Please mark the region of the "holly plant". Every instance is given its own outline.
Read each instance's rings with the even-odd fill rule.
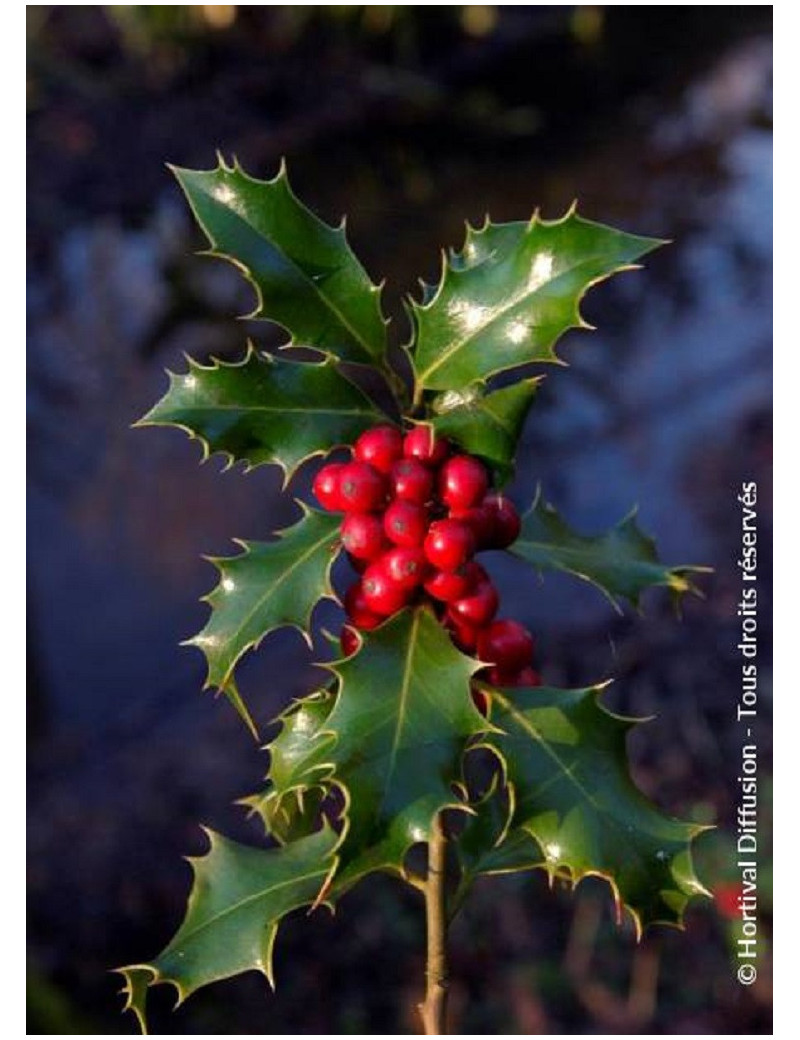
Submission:
[[[273,983],[273,947],[283,916],[300,907],[332,906],[361,879],[377,870],[394,875],[424,894],[428,937],[426,994],[419,1010],[425,1034],[445,1033],[447,927],[481,875],[541,869],[552,878],[603,877],[639,932],[654,922],[680,926],[690,897],[705,892],[693,870],[690,845],[702,827],[667,816],[641,794],[627,773],[626,736],[636,721],[613,714],[602,704],[603,685],[563,690],[544,685],[534,663],[534,636],[515,619],[501,616],[498,592],[478,558],[484,550],[505,550],[529,567],[533,589],[542,570],[564,571],[593,584],[612,601],[637,605],[645,588],[664,585],[676,599],[693,590],[690,567],[665,567],[632,514],[601,536],[577,534],[537,492],[521,512],[502,490],[512,474],[517,443],[541,379],[522,374],[531,362],[560,363],[555,344],[569,328],[586,328],[578,306],[586,290],[663,244],[585,220],[573,207],[564,217],[468,227],[463,249],[446,254],[439,283],[407,302],[412,331],[407,345],[389,345],[379,286],[373,284],[347,243],[344,226],[328,227],[296,199],[284,170],[263,182],[221,160],[214,171],[173,170],[215,255],[234,263],[256,291],[254,318],[276,323],[290,336],[284,347],[270,355],[249,344],[238,361],[190,362],[139,426],[178,426],[231,464],[280,466],[287,484],[306,460],[334,453],[315,473],[312,499],[292,526],[214,562],[219,572],[205,628],[189,642],[206,656],[209,686],[225,694],[258,740],[257,729],[236,684],[237,663],[273,629],[293,625],[311,639],[311,616],[321,598],[343,603],[345,620],[330,659],[320,663],[327,681],[284,709],[270,745],[267,779],[245,803],[264,825],[266,840],[257,848],[208,832],[208,852],[191,860],[194,881],[184,922],[153,961],[122,968],[127,1002],[145,1032],[148,987],[171,982],[182,1001],[201,986],[254,969]],[[414,869],[410,849],[426,846],[427,868]]]

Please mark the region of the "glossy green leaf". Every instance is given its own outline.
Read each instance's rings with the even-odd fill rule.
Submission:
[[[147,989],[155,981],[155,972],[149,966],[133,966],[117,970],[123,976],[124,984],[121,994],[125,997],[123,1012],[130,1011],[135,1015],[142,1035],[148,1035],[146,1012]]]
[[[498,845],[505,839],[504,854],[508,855],[506,850],[511,841],[506,837],[513,810],[507,788],[502,786],[496,774],[485,792],[480,798],[470,800],[471,812],[465,818],[463,828],[453,844],[459,867],[459,882],[451,897],[448,908],[451,918],[459,911],[478,876],[483,873],[491,873]],[[530,836],[523,835],[526,854],[520,859],[519,870],[529,868],[532,853]],[[469,800],[462,784],[465,801]]]
[[[244,552],[234,557],[209,559],[219,571],[221,581],[204,599],[212,608],[211,616],[202,631],[186,643],[200,648],[207,659],[208,673],[206,685],[226,689],[232,680],[235,666],[244,653],[257,645],[266,634],[281,626],[294,626],[307,636],[312,612],[321,597],[335,598],[330,583],[330,567],[340,549],[338,534],[340,518],[303,507],[304,516],[293,526],[278,533],[276,540],[269,542],[239,542]]]
[[[333,779],[346,792],[346,828],[333,888],[336,895],[370,871],[387,870],[403,874],[403,859],[412,844],[428,840],[435,815],[445,806],[460,805],[450,786],[460,777],[461,755],[466,737],[484,731],[488,725],[472,704],[469,681],[478,663],[460,653],[428,608],[406,609],[379,628],[369,633],[361,650],[352,657],[331,666],[342,682],[336,702],[325,728],[337,738],[329,750]]]
[[[264,181],[248,176],[237,164],[231,167],[221,163],[211,172],[172,168],[197,219],[212,245],[212,254],[233,262],[254,286],[258,305],[249,317],[267,319],[286,328],[294,344],[309,346],[352,363],[383,363],[386,348],[386,330],[380,304],[380,287],[373,285],[347,243],[344,225],[334,228],[323,222],[294,197],[284,167],[273,180]]]
[[[322,689],[292,704],[279,718],[281,729],[269,745],[270,763],[267,789],[241,801],[260,816],[267,832],[282,842],[291,841],[314,829],[319,808],[328,788],[329,760],[327,755],[334,738],[324,727],[336,699],[331,691]]]
[[[411,303],[416,325],[415,366],[419,383],[426,389],[451,390],[464,388],[497,372],[531,362],[558,362],[553,345],[570,327],[587,327],[579,312],[580,299],[592,285],[632,265],[634,261],[663,243],[658,240],[631,235],[581,218],[572,209],[562,219],[548,223],[536,215],[529,221],[485,226],[477,231],[469,227],[464,249],[447,260],[435,295],[422,303]]]
[[[520,381],[508,387],[487,393],[480,385],[459,391],[447,391],[433,402],[433,415],[431,421],[437,432],[449,438],[467,452],[481,457],[491,466],[501,484],[512,476],[518,440],[541,378],[533,378]]]
[[[707,894],[694,873],[690,847],[692,839],[705,828],[666,816],[644,797],[629,777],[626,748],[626,736],[636,721],[613,715],[598,702],[602,687],[573,690],[542,688],[491,690],[492,721],[503,733],[493,732],[481,739],[481,745],[493,749],[503,765],[510,796],[511,816],[508,825],[496,828],[495,845],[480,856],[474,851],[471,869],[490,874],[538,867],[576,882],[591,873],[607,879],[619,906],[629,909],[638,932],[653,922],[680,925],[685,908],[692,896]]]
[[[335,694],[328,689],[315,692],[293,703],[279,718],[281,730],[269,745],[270,761],[269,780],[280,796],[300,787],[306,787],[319,781],[324,777],[326,754],[334,738],[326,728],[326,724],[335,704]]]
[[[138,426],[176,426],[201,441],[204,459],[214,453],[224,453],[231,464],[240,460],[249,468],[271,463],[280,466],[288,480],[303,461],[314,455],[324,454],[337,446],[350,444],[366,429],[387,419],[359,389],[340,373],[331,358],[317,364],[295,362],[260,353],[250,347],[243,361],[231,364],[215,361],[207,367],[189,359],[189,370],[184,374],[169,373],[170,384],[166,395],[139,421]]]
[[[677,600],[685,593],[698,591],[689,579],[689,574],[705,572],[707,568],[689,566],[667,567],[659,562],[654,541],[643,533],[637,524],[634,511],[605,533],[595,536],[580,535],[571,530],[554,507],[543,501],[538,492],[535,500],[523,517],[520,536],[510,549],[514,554],[541,570],[557,570],[567,572],[596,586],[616,607],[618,598],[623,598],[638,607],[642,591],[653,586],[666,586]]]
[[[242,845],[209,831],[210,845],[207,855],[190,859],[195,877],[184,921],[170,943],[152,962],[119,969],[126,981],[127,1008],[133,1010],[144,1027],[147,986],[166,982],[177,988],[180,1003],[201,986],[251,970],[258,971],[273,985],[272,951],[281,919],[292,910],[314,903],[332,867],[338,836],[328,827],[281,848],[264,850]]]
[[[322,804],[326,793],[322,787],[303,788],[298,786],[280,797],[274,789],[268,789],[262,793],[241,799],[239,804],[246,806],[260,817],[266,833],[282,845],[293,842],[314,832],[319,825]]]

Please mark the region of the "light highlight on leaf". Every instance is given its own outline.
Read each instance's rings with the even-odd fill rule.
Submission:
[[[426,389],[447,390],[465,387],[494,373],[531,362],[558,362],[553,345],[568,328],[587,327],[578,310],[581,298],[590,287],[613,274],[631,267],[634,261],[664,243],[659,240],[635,236],[581,218],[572,208],[562,219],[550,222],[535,215],[530,221],[494,225],[488,222],[478,231],[469,227],[463,251],[446,257],[439,287],[421,303],[411,302],[416,329],[416,345],[413,355],[418,381]]]

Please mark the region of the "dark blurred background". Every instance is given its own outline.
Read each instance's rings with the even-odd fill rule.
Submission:
[[[658,591],[647,599],[645,615],[615,615],[595,590],[549,577],[543,585],[492,560],[509,611],[539,633],[538,663],[551,684],[576,684],[615,675],[611,706],[657,719],[634,734],[631,751],[637,783],[669,813],[722,825],[697,843],[702,879],[721,895],[717,908],[698,901],[683,933],[656,929],[637,947],[630,927],[615,927],[607,886],[592,880],[551,894],[539,873],[483,882],[453,930],[452,1030],[463,1033],[769,1033],[771,1000],[768,942],[757,984],[746,989],[735,982],[730,913],[739,728],[736,724],[739,482],[759,481],[761,606],[759,757],[764,792],[769,792],[771,403],[771,7],[312,6],[28,6],[29,374],[29,1033],[134,1033],[133,1021],[121,1018],[112,967],[154,956],[182,916],[190,872],[180,856],[203,849],[198,821],[246,839],[257,835],[231,801],[257,789],[267,764],[228,705],[200,692],[204,671],[201,655],[177,644],[202,626],[214,573],[199,555],[227,553],[233,536],[261,538],[297,513],[271,468],[221,474],[217,459],[200,468],[198,447],[176,431],[129,429],[167,385],[163,369],[184,365],[181,355],[239,357],[248,332],[267,348],[281,342],[276,329],[234,321],[250,307],[249,290],[229,266],[194,256],[203,243],[164,163],[211,168],[217,147],[260,177],[272,176],[285,155],[296,192],[331,223],[347,212],[352,243],[375,280],[386,276],[398,342],[406,333],[400,297],[438,274],[440,246],[461,244],[464,219],[557,217],[576,197],[585,216],[675,241],[634,272],[593,290],[584,312],[600,331],[570,333],[563,345],[570,369],[551,369],[528,423],[512,497],[524,506],[536,484],[587,534],[616,521],[635,503],[667,562],[711,564],[716,570],[678,620]],[[294,915],[277,939],[275,996],[256,975],[211,987],[171,1015],[172,991],[155,993],[153,1033],[414,1033],[425,939],[419,898],[389,878],[375,877],[344,898],[335,917]],[[312,682],[311,655],[297,634],[281,632],[242,665],[241,686],[263,724]],[[769,937],[769,878],[764,854],[760,906],[762,935]],[[766,804],[761,842],[770,843]]]

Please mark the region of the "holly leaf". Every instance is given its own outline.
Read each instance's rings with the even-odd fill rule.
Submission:
[[[553,506],[544,502],[539,491],[527,512],[523,515],[521,533],[510,551],[541,570],[558,570],[569,573],[594,585],[619,609],[618,599],[625,599],[638,608],[643,590],[655,586],[666,586],[677,602],[686,593],[700,594],[688,575],[708,572],[710,568],[688,565],[668,567],[659,562],[655,541],[646,535],[637,524],[635,509],[608,531],[596,536],[580,535],[571,529]]]
[[[132,966],[116,970],[123,975],[124,983],[121,995],[125,997],[123,1012],[130,1011],[135,1015],[142,1035],[148,1035],[146,1008],[147,989],[155,980],[155,973],[149,966]]]
[[[579,303],[588,288],[617,272],[631,268],[634,261],[664,243],[659,240],[631,235],[579,217],[573,207],[562,219],[550,222],[535,215],[530,221],[494,225],[488,222],[478,231],[468,226],[463,252],[447,257],[436,293],[422,302],[410,302],[416,325],[415,366],[419,383],[426,389],[446,390],[464,388],[497,372],[531,362],[560,362],[553,348],[559,337],[571,327],[589,328],[580,315]]]
[[[314,903],[332,867],[338,835],[326,824],[321,831],[279,848],[264,850],[243,845],[207,830],[211,848],[204,856],[189,858],[195,876],[185,918],[171,942],[153,962],[118,969],[125,979],[126,1009],[133,1010],[146,1033],[146,996],[149,985],[171,983],[178,991],[178,1004],[204,985],[251,970],[262,973],[274,989],[272,951],[281,920],[294,909]]]
[[[464,451],[481,457],[493,468],[501,485],[511,477],[518,442],[524,422],[541,378],[532,378],[520,381],[508,387],[487,393],[483,387],[477,385],[460,391],[448,391],[435,400],[432,405],[433,415],[431,422],[438,433],[447,437],[459,445]]]
[[[452,843],[459,865],[459,882],[448,903],[448,911],[451,918],[456,916],[478,876],[492,871],[496,848],[507,834],[513,811],[507,788],[501,786],[500,779],[496,773],[481,796],[471,800],[466,783],[459,784],[459,788],[465,801],[470,802],[470,814],[466,815],[463,827],[456,840]],[[529,860],[530,855],[522,861],[519,869],[524,869]],[[465,755],[465,766],[469,761],[470,755]],[[526,843],[530,845],[530,839],[526,838]]]
[[[695,875],[691,855],[691,840],[707,827],[680,821],[661,813],[634,785],[627,769],[626,736],[637,721],[617,716],[603,707],[598,699],[604,685],[570,691],[543,687],[508,690],[491,689],[492,721],[498,729],[481,738],[480,744],[493,750],[503,766],[512,813],[507,824],[497,828],[495,842],[470,864],[473,872],[496,873],[543,867],[551,877],[565,876],[575,883],[588,874],[600,875],[610,883],[618,909],[623,905],[632,915],[637,933],[654,922],[681,926],[685,908],[692,896],[708,894]]]
[[[320,597],[335,598],[330,581],[330,568],[341,546],[338,539],[339,517],[313,510],[301,503],[303,517],[291,527],[279,532],[276,540],[269,542],[237,542],[244,549],[240,555],[228,558],[209,558],[221,575],[218,585],[203,599],[211,605],[212,612],[204,628],[185,643],[202,649],[208,664],[208,674],[205,686],[226,690],[231,686],[235,666],[246,651],[257,646],[268,633],[281,626],[295,626],[308,638],[311,614]]]
[[[270,758],[270,768],[268,778],[276,792],[282,796],[291,791],[319,783],[325,771],[325,757],[334,738],[326,729],[326,724],[335,704],[335,695],[331,689],[317,691],[295,702],[280,716],[281,730],[269,746]]]
[[[330,770],[327,754],[334,737],[323,729],[336,699],[331,690],[321,690],[301,699],[289,707],[279,718],[281,729],[268,747],[270,754],[270,770],[267,778],[268,787],[263,791],[240,801],[260,816],[267,832],[283,843],[304,835],[314,829],[319,810],[328,788],[326,777]]]
[[[653,586],[666,586],[677,602],[687,592],[700,594],[689,578],[689,574],[709,572],[709,568],[688,565],[668,567],[659,562],[654,540],[643,533],[637,523],[635,510],[607,532],[596,536],[583,536],[570,529],[554,507],[544,502],[538,490],[535,500],[522,518],[521,534],[509,551],[541,570],[557,570],[567,572],[594,585],[619,609],[618,599],[625,599],[638,608],[642,591]]]
[[[286,482],[306,458],[327,453],[334,447],[352,443],[362,432],[387,417],[352,383],[340,373],[331,358],[318,364],[294,362],[257,352],[251,345],[243,361],[230,364],[215,360],[207,367],[188,358],[189,370],[184,374],[169,373],[170,386],[165,396],[135,425],[140,426],[177,426],[202,443],[203,461],[214,453],[224,453],[230,465],[241,460],[247,469],[270,463],[281,467]]]
[[[318,829],[322,804],[326,793],[322,787],[313,787],[308,789],[296,788],[280,797],[274,789],[270,788],[259,794],[241,799],[238,803],[247,807],[258,815],[263,823],[266,834],[272,837],[282,845],[293,842],[310,834]]]
[[[258,304],[248,318],[267,319],[284,327],[292,338],[292,344],[305,345],[347,361],[364,364],[383,363],[386,349],[386,325],[380,308],[380,287],[373,284],[350,248],[346,238],[344,222],[337,228],[325,224],[293,195],[283,164],[274,180],[264,181],[248,176],[237,163],[230,167],[221,160],[216,170],[196,171],[171,167],[212,247],[210,254],[234,262],[255,289]]]
[[[414,843],[428,841],[435,815],[444,807],[463,807],[451,788],[458,779],[465,738],[485,730],[488,724],[471,702],[470,677],[481,664],[457,651],[444,629],[427,608],[406,609],[367,636],[358,654],[329,666],[341,680],[337,700],[324,728],[336,737],[329,751],[333,779],[343,790],[346,798],[345,831],[332,893],[339,894],[368,872],[384,869],[405,876],[403,858]]]

